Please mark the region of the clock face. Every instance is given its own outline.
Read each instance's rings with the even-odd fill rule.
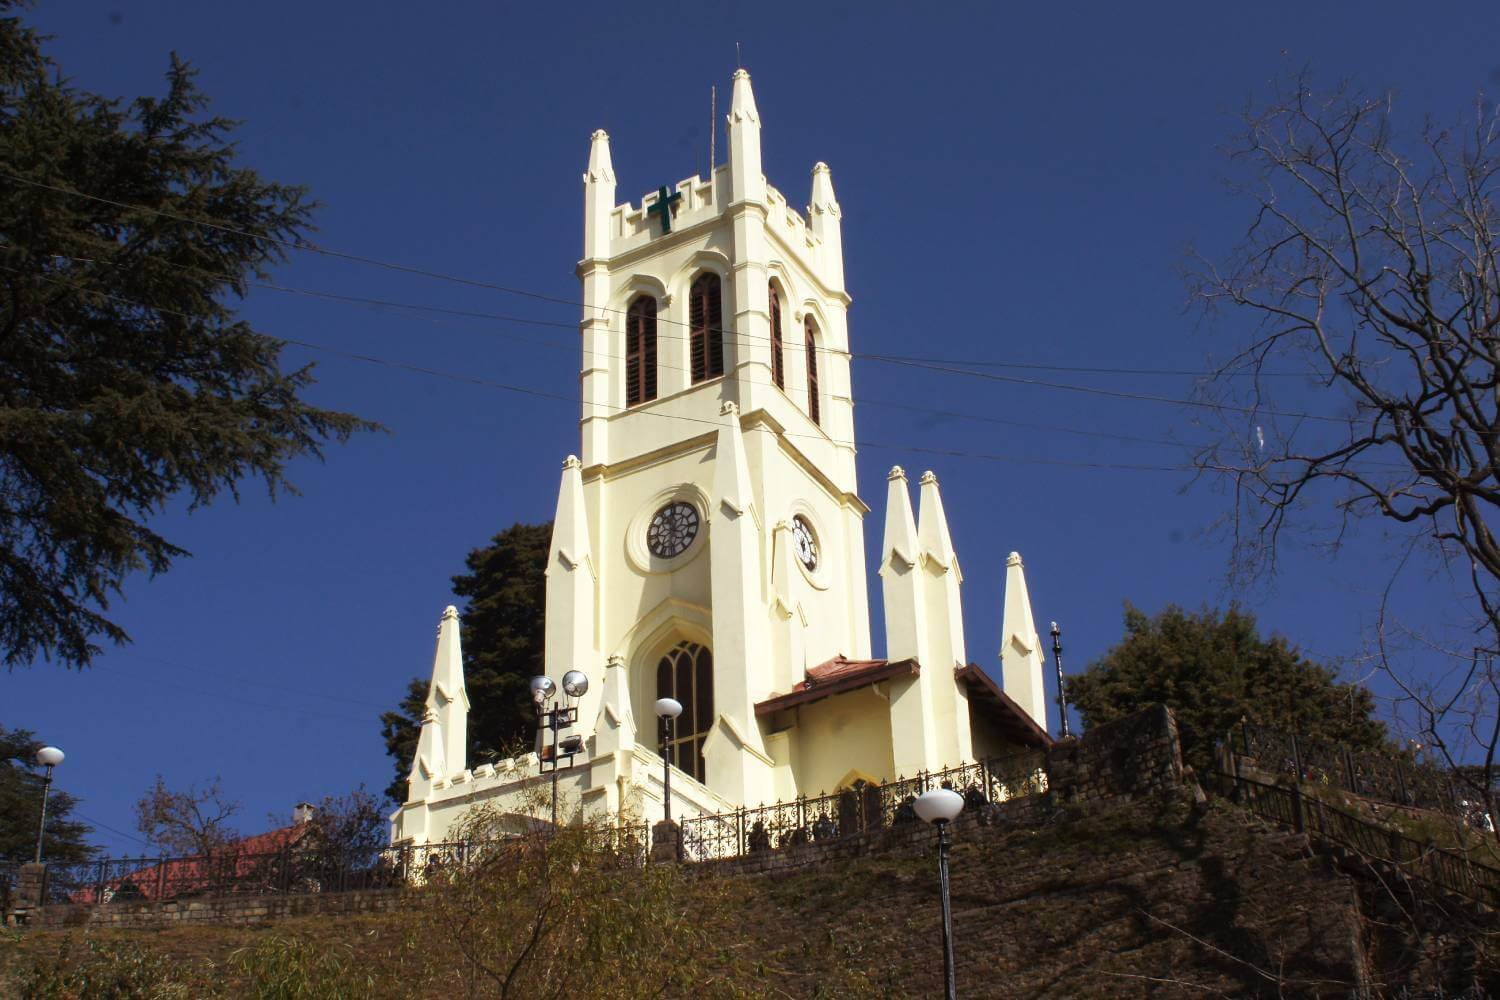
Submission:
[[[695,539],[699,529],[700,518],[697,511],[691,504],[681,501],[675,501],[664,506],[653,516],[647,531],[647,547],[652,555],[664,559],[672,558],[686,551]]]
[[[818,543],[810,525],[801,515],[793,517],[792,528],[794,548],[798,558],[809,572],[817,569],[819,557]]]

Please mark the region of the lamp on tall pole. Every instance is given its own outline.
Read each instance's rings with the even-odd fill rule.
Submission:
[[[1056,672],[1060,726],[1060,738],[1066,738],[1070,736],[1064,688],[1062,657],[1063,650],[1060,639],[1061,631],[1057,622],[1052,620],[1050,631]]]
[[[583,738],[576,734],[560,740],[560,731],[574,725],[577,720],[577,707],[554,703],[549,711],[546,706],[548,699],[554,696],[557,689],[555,683],[547,676],[535,676],[529,684],[538,719],[540,772],[551,771],[551,804],[552,830],[556,830],[558,823],[558,769],[565,758],[570,768],[575,756],[582,750]],[[588,677],[577,669],[565,672],[562,681],[563,692],[568,698],[577,700],[589,689]],[[543,734],[549,730],[552,735],[551,747],[547,746]]]
[[[683,706],[676,699],[665,697],[655,702],[655,711],[661,721],[661,753],[664,770],[664,820],[671,821],[670,786],[670,747],[675,719],[683,712]]]
[[[36,751],[35,760],[46,768],[42,793],[41,810],[35,856],[35,861],[38,865],[42,862],[47,802],[55,767],[63,762],[65,758],[64,752],[54,746],[45,746]]]
[[[949,788],[938,788],[926,792],[915,799],[914,810],[919,818],[936,827],[938,834],[939,877],[941,901],[945,980],[945,998],[955,1000],[956,992],[949,883],[947,826],[958,816],[964,805],[963,797]]]

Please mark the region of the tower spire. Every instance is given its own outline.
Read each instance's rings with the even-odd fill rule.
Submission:
[[[730,111],[728,115],[729,135],[729,162],[731,170],[731,203],[746,201],[763,202],[765,197],[765,180],[762,170],[760,121],[749,73],[741,67],[734,74]]]
[[[936,736],[931,721],[934,716],[934,679],[936,671],[945,668],[934,659],[923,585],[918,534],[911,507],[906,472],[898,465],[888,473],[888,492],[882,564],[880,568],[886,627],[886,657],[890,660],[916,659],[921,673],[892,684],[890,700],[893,763],[897,773],[909,775],[941,767]]]
[[[563,465],[547,565],[544,663],[546,673],[560,689],[565,672],[578,668],[590,676],[590,687],[578,704],[578,718],[593,722],[599,709],[602,688],[598,674],[599,659],[595,640],[595,614],[597,595],[596,568],[591,546],[580,459],[570,454]]]
[[[1000,653],[1004,691],[1045,730],[1047,726],[1046,701],[1043,680],[1044,657],[1041,641],[1037,632],[1020,554],[1013,552],[1008,556],[1001,637],[1002,643]]]
[[[808,224],[820,241],[819,254],[825,278],[831,288],[842,291],[844,287],[844,276],[841,231],[841,209],[836,199],[830,169],[826,163],[820,161],[813,166],[810,200],[807,209]]]
[[[441,724],[442,761],[450,771],[461,771],[467,769],[467,717],[470,707],[465,685],[460,634],[460,622],[457,609],[451,605],[444,610],[439,626],[430,685],[425,707]]]
[[[609,254],[609,219],[614,207],[616,184],[608,135],[602,128],[592,134],[587,169],[583,177],[585,189],[585,222],[584,259],[608,258]]]

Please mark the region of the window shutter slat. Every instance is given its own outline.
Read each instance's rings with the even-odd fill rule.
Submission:
[[[639,296],[631,303],[626,316],[626,406],[632,406],[655,399],[657,392],[657,333],[656,329],[657,307],[655,299],[648,296]]]
[[[768,297],[771,331],[771,367],[773,382],[777,387],[784,390],[785,382],[783,359],[783,338],[781,309],[778,292],[774,284],[769,287]]]
[[[810,417],[815,424],[820,424],[820,403],[815,333],[811,317],[805,322],[808,390],[809,394],[808,405],[808,412]]]
[[[705,273],[696,278],[690,289],[690,357],[691,377],[694,384],[724,374],[723,350],[721,282],[717,274]]]
[[[724,357],[721,284],[718,275],[709,275],[709,301],[708,305],[709,319],[708,365],[709,371],[708,377],[718,377],[724,375]]]

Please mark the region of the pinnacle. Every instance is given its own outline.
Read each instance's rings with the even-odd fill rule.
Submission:
[[[615,182],[608,134],[602,128],[592,132],[588,168],[585,177],[586,181],[611,183]]]
[[[742,68],[736,71],[733,77],[733,88],[729,119],[732,123],[742,121],[759,122],[759,117],[748,71]]]
[[[809,208],[814,211],[822,210],[836,212],[838,208],[830,170],[826,163],[820,161],[812,169],[812,184]]]

